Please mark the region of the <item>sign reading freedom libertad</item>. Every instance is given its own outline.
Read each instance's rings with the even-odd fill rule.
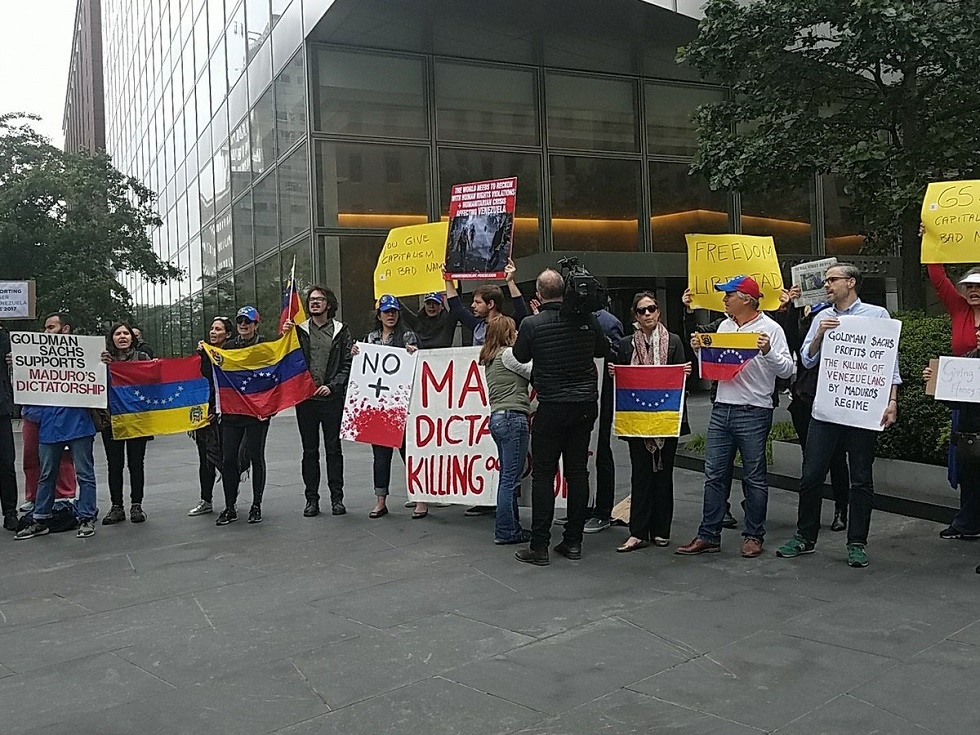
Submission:
[[[15,402],[20,405],[63,406],[91,408],[107,408],[107,388],[106,365],[100,360],[106,342],[101,337],[27,332],[14,332],[10,335],[13,373],[12,378]]]

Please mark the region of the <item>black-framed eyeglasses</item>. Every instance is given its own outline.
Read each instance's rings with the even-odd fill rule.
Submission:
[[[638,315],[643,314],[653,314],[659,311],[659,306],[655,305],[650,306],[637,307],[634,312]]]
[[[850,277],[835,276],[831,277],[826,277],[823,281],[823,285],[828,285],[840,280],[848,280]]]
[[[328,300],[324,297],[310,297],[309,299],[309,303],[324,303]]]

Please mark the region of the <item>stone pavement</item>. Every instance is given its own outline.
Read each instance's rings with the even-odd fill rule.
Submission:
[[[977,733],[980,729],[976,693],[980,685],[979,543],[939,541],[937,524],[878,513],[873,520],[870,568],[855,571],[844,564],[843,537],[826,532],[815,555],[792,561],[775,559],[772,549],[792,533],[796,496],[774,489],[770,503],[770,544],[760,560],[740,559],[736,532],[727,531],[722,554],[686,559],[659,548],[618,556],[613,549],[627,534],[620,528],[586,537],[584,560],[572,563],[554,554],[549,568],[523,566],[513,559],[514,548],[491,545],[492,519],[464,517],[460,506],[432,510],[428,519],[413,522],[395,494],[388,517],[371,521],[370,449],[347,444],[348,516],[303,518],[295,422],[285,415],[274,420],[269,442],[270,478],[261,526],[214,527],[214,516],[185,517],[197,497],[195,449],[186,436],[157,438],[148,448],[147,524],[101,527],[90,541],[66,533],[15,543],[10,535],[1,536],[3,572],[0,581],[0,732],[97,733],[366,733],[591,735],[666,732],[682,734]],[[674,543],[693,536],[700,513],[700,476],[677,470]],[[620,496],[626,493],[629,466],[618,442]]]

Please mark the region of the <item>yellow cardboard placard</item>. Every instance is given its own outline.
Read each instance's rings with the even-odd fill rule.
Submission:
[[[390,231],[380,254],[374,274],[374,286],[375,298],[388,294],[398,297],[445,291],[445,281],[441,269],[445,256],[445,244],[448,237],[448,222],[443,221],[433,223],[395,228]]]
[[[769,311],[777,310],[780,305],[779,299],[784,287],[774,242],[772,236],[687,234],[688,260],[688,284],[693,296],[692,307],[724,312],[723,293],[714,288],[715,284],[725,282],[738,275],[747,275],[756,280],[762,293],[761,309]]]
[[[921,246],[921,263],[971,263],[980,262],[980,181],[952,181],[929,183],[921,211],[921,219],[924,229]]]

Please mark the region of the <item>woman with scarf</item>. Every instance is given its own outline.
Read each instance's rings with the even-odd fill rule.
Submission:
[[[631,467],[630,536],[616,551],[624,553],[648,547],[652,543],[663,548],[669,544],[673,510],[673,466],[678,443],[678,438],[628,438]],[[686,359],[683,343],[679,336],[669,332],[661,322],[661,314],[656,295],[649,291],[641,291],[634,296],[632,308],[636,329],[635,333],[620,340],[614,358],[617,365],[685,365],[685,375],[690,375],[691,365]],[[681,433],[688,433],[685,410]],[[615,365],[610,365],[609,372],[615,376]]]
[[[102,521],[102,525],[110,525],[125,521],[126,516],[123,504],[123,469],[128,463],[130,482],[130,519],[134,524],[146,521],[146,515],[142,508],[145,480],[144,460],[148,437],[119,440],[113,438],[111,425],[101,431],[106,456],[111,503],[111,508]],[[149,355],[137,349],[134,335],[130,326],[122,321],[112,325],[106,336],[106,350],[102,356],[104,362],[150,361]]]

